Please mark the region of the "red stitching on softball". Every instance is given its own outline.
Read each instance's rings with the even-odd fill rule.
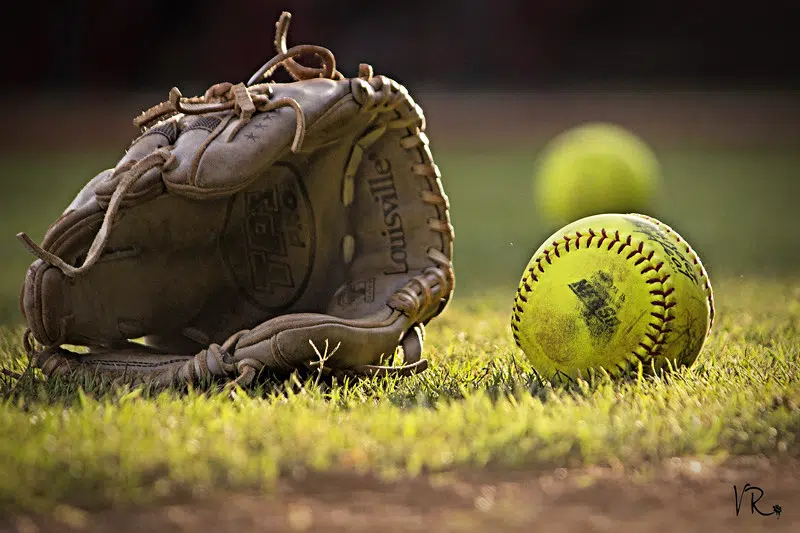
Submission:
[[[674,291],[674,287],[671,287],[665,291],[659,290],[654,290],[650,291],[650,294],[656,295],[667,296],[673,293]]]
[[[707,272],[701,263],[697,255],[688,243],[681,238],[671,227],[656,219],[645,215],[638,215],[661,228],[666,232],[674,237],[678,243],[683,243],[685,246],[685,250],[690,256],[695,266],[699,267],[697,270],[701,278],[704,282],[704,287],[706,293],[710,311],[709,324],[709,334],[714,323],[715,315],[715,308],[713,292]]]

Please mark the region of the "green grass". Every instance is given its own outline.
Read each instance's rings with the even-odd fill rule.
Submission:
[[[433,365],[425,374],[406,380],[375,380],[331,388],[315,381],[267,384],[251,390],[222,391],[206,388],[185,393],[121,389],[85,382],[0,379],[0,516],[13,511],[47,511],[64,502],[87,507],[152,501],[178,494],[203,494],[223,488],[267,488],[276,477],[303,470],[368,471],[391,477],[452,468],[557,466],[591,464],[639,465],[671,456],[705,455],[720,459],[740,453],[796,457],[800,452],[800,289],[798,216],[793,202],[800,196],[798,152],[661,150],[668,179],[662,199],[652,211],[687,237],[704,259],[716,291],[719,320],[705,349],[693,367],[668,375],[615,382],[602,377],[558,389],[539,385],[511,340],[508,321],[515,285],[530,254],[549,232],[530,209],[529,180],[532,152],[509,148],[505,153],[446,152],[437,157],[453,207],[458,285],[453,305],[429,326],[426,353]],[[0,324],[0,365],[20,372],[25,366],[15,299],[29,259],[12,235],[25,229],[38,240],[85,180],[115,161],[112,154],[78,156],[62,155],[33,162],[22,156],[0,156],[3,195],[0,207],[0,249],[9,250],[0,264]]]
[[[49,510],[56,501],[91,507],[111,503],[141,503],[178,494],[204,494],[224,487],[267,488],[276,477],[301,470],[370,471],[387,477],[456,468],[560,466],[590,464],[635,466],[673,456],[706,455],[719,459],[735,453],[793,457],[800,453],[800,283],[746,282],[729,279],[719,284],[720,319],[707,347],[694,366],[671,375],[615,383],[603,377],[566,388],[541,387],[515,349],[507,330],[507,309],[486,299],[478,306],[462,301],[430,328],[428,352],[433,368],[420,376],[405,380],[375,380],[333,389],[310,380],[229,393],[210,388],[183,393],[104,388],[90,383],[24,381],[0,406],[0,510]],[[22,350],[6,331],[1,352],[5,365]],[[12,385],[8,379],[0,388],[5,397]]]

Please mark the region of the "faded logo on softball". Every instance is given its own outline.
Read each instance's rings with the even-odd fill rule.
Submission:
[[[588,279],[583,279],[568,284],[568,286],[578,299],[581,307],[581,315],[593,338],[606,342],[615,334],[620,322],[617,313],[624,300],[624,294],[619,294],[618,290],[613,284],[613,278],[607,272],[599,271]]]
[[[286,166],[276,179],[272,170],[269,183],[259,180],[257,190],[250,190],[237,194],[230,200],[222,246],[230,275],[250,302],[262,309],[273,311],[289,307],[302,292],[310,274],[314,251],[314,235],[313,214],[307,194],[302,183],[293,170]]]
[[[692,280],[696,284],[700,283],[694,265],[670,238],[667,234],[651,224],[638,221],[631,221],[639,230],[639,232],[644,234],[650,239],[661,245],[670,263],[674,269]]]

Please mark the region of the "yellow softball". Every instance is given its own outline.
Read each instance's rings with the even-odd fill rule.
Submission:
[[[646,370],[664,367],[669,359],[674,367],[692,364],[701,350],[710,331],[714,316],[713,294],[707,273],[696,253],[673,229],[653,218],[636,214],[602,214],[581,219],[557,231],[535,252],[522,277],[515,298],[511,324],[514,339],[542,378],[587,376],[590,369],[604,368],[615,377],[636,369],[640,361]]]
[[[534,176],[533,188],[537,211],[545,222],[555,227],[583,217],[599,213],[637,211],[649,209],[659,190],[661,182],[661,171],[659,161],[651,148],[645,141],[630,130],[615,123],[586,123],[570,129],[558,135],[547,144],[537,158]]]

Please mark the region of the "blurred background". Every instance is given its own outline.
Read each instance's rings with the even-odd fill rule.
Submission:
[[[185,95],[200,94],[213,82],[243,81],[273,54],[274,23],[283,9],[293,12],[288,44],[315,43],[331,48],[344,75],[355,75],[361,61],[406,85],[425,111],[432,147],[451,201],[456,235],[457,300],[496,289],[511,300],[517,280],[532,251],[554,230],[538,219],[532,202],[531,179],[536,155],[547,140],[568,127],[587,121],[613,121],[633,130],[652,146],[664,167],[664,189],[651,213],[672,225],[696,247],[713,277],[797,275],[800,256],[800,170],[800,60],[795,52],[800,3],[791,1],[739,2],[674,0],[670,2],[563,0],[407,0],[403,2],[229,0],[223,3],[198,0],[191,2],[81,0],[35,4],[0,36],[5,54],[1,88],[11,122],[0,134],[0,322],[19,321],[16,297],[30,258],[13,236],[23,229],[38,241],[86,180],[115,164],[137,132],[130,120],[142,110],[165,99],[171,86],[178,86]]]

